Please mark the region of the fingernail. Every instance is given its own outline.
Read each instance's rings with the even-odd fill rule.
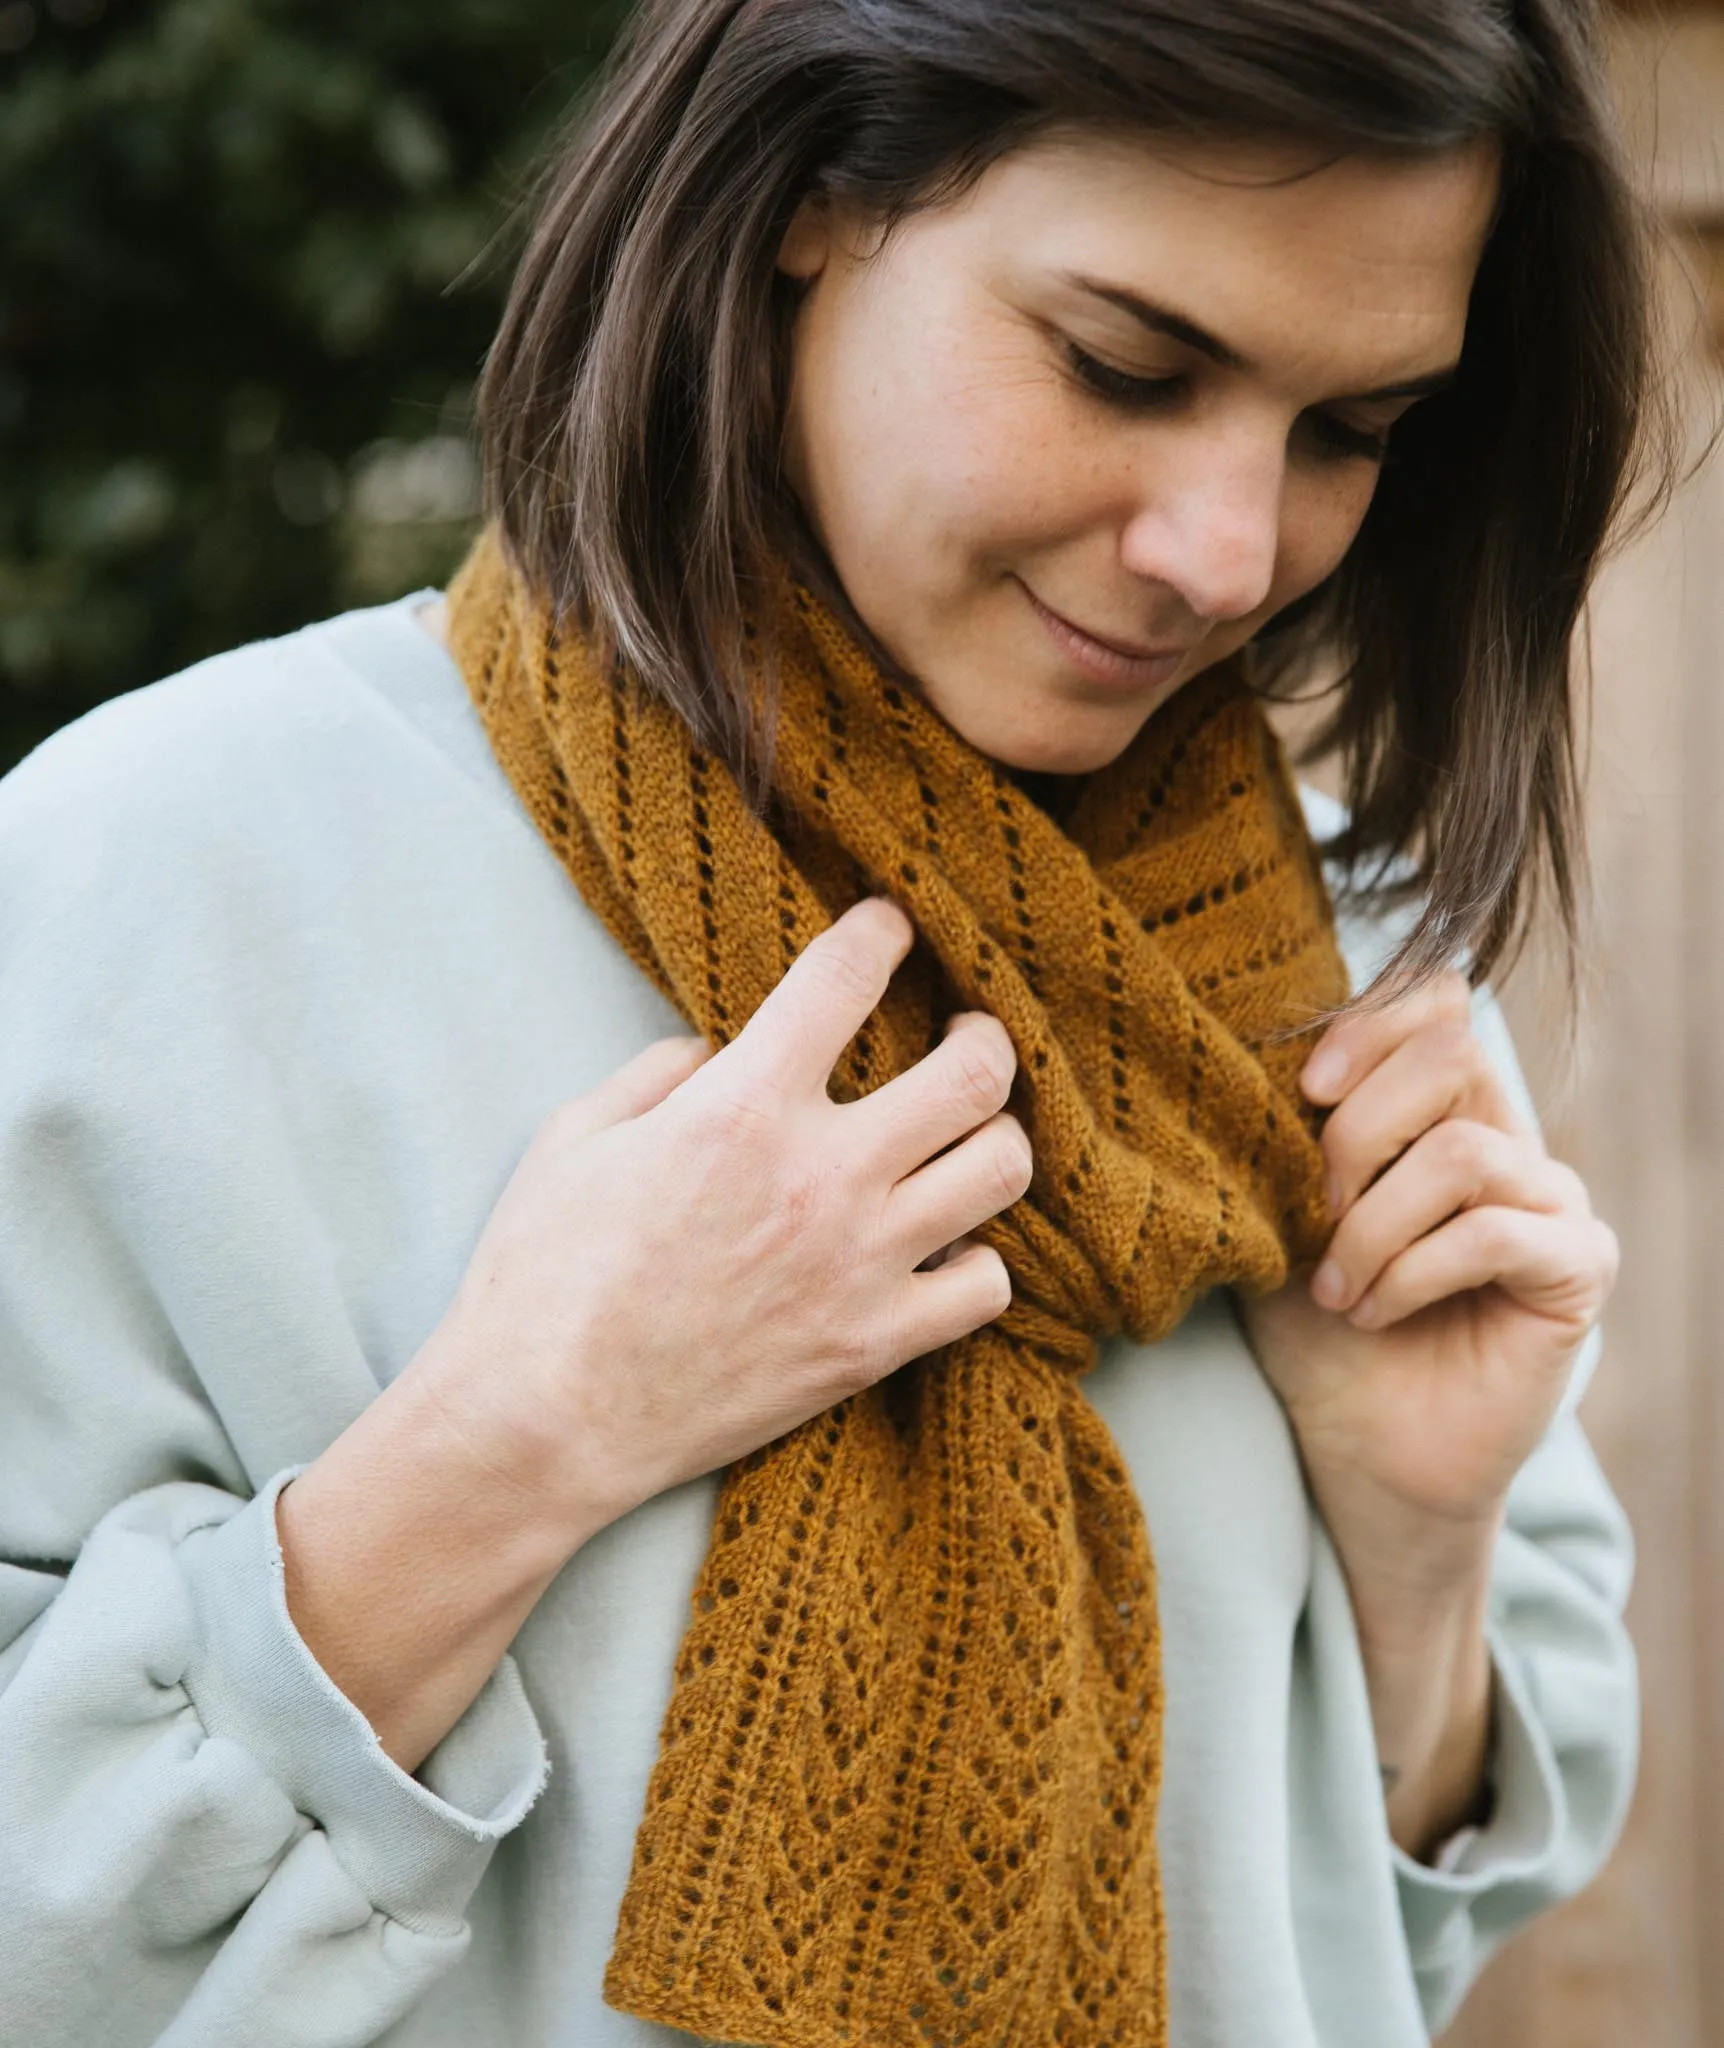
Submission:
[[[1373,1327],[1381,1318],[1381,1304],[1373,1294],[1367,1293],[1355,1306],[1351,1312],[1350,1319],[1356,1326],[1363,1328]]]
[[[1310,1282],[1312,1298],[1325,1308],[1336,1308],[1344,1293],[1344,1279],[1338,1264],[1326,1258],[1318,1267]]]
[[[1337,1177],[1331,1175],[1325,1177],[1324,1187],[1325,1201],[1331,1216],[1338,1218],[1343,1204],[1343,1190],[1341,1182]]]

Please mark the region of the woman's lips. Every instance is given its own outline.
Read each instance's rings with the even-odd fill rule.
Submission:
[[[1185,659],[1188,651],[1184,646],[1165,650],[1146,649],[1103,639],[1049,608],[1020,579],[1020,584],[1031,606],[1052,639],[1073,666],[1094,679],[1111,684],[1153,689],[1171,680]]]

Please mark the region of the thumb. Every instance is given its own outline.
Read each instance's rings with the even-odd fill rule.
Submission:
[[[566,1119],[587,1135],[639,1116],[658,1105],[710,1057],[713,1049],[703,1037],[675,1036],[655,1041],[596,1086],[564,1106]]]

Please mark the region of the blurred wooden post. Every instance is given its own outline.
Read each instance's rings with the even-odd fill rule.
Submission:
[[[1624,1274],[1608,1324],[1608,1358],[1583,1411],[1595,1446],[1635,1525],[1640,1560],[1630,1619],[1641,1656],[1645,1699],[1642,1778],[1630,1823],[1616,1858],[1589,1893],[1519,1936],[1487,1973],[1444,2045],[1452,2048],[1719,2048],[1724,2044],[1724,520],[1724,461],[1713,458],[1685,486],[1668,515],[1607,571],[1594,607],[1595,688],[1589,796],[1598,909],[1587,1018],[1572,1086],[1559,1087],[1550,1068],[1535,971],[1506,992],[1556,1147],[1580,1167],[1623,1242]],[[1628,128],[1673,238],[1671,313],[1699,447],[1718,417],[1724,317],[1724,6],[1623,20],[1619,72]]]

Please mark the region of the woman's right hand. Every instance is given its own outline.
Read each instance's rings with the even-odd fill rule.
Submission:
[[[736,1039],[715,1054],[700,1039],[661,1039],[598,1087],[558,1108],[538,1132],[485,1227],[452,1307],[410,1370],[435,1384],[440,1403],[540,1513],[562,1504],[575,1542],[657,1492],[737,1459],[901,1366],[999,1316],[1011,1297],[999,1254],[962,1238],[1025,1193],[1032,1175],[1029,1139],[1005,1106],[1017,1063],[1006,1029],[987,1013],[960,1013],[939,1045],[914,1066],[856,1102],[836,1104],[826,1091],[837,1058],[879,1001],[914,937],[909,919],[885,898],[866,899],[808,945]]]
[[[1020,1197],[1031,1179],[1028,1138],[1004,1108],[1015,1070],[1015,1052],[997,1019],[966,1012],[920,1063],[858,1101],[839,1106],[825,1092],[839,1054],[876,1005],[914,936],[907,917],[886,899],[866,899],[808,945],[736,1040],[715,1055],[694,1039],[665,1039],[547,1119],[494,1209],[449,1311],[410,1363],[279,1496],[277,1518],[289,1611],[304,1643],[402,1768],[413,1772],[466,1710],[552,1579],[591,1535],[656,1493],[744,1455],[903,1364],[992,1320],[1010,1299],[999,1255],[963,1236]]]

